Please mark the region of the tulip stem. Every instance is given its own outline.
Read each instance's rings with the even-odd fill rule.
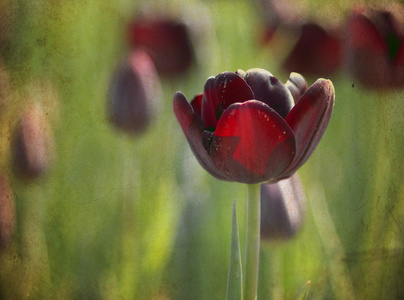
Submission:
[[[244,300],[255,300],[257,297],[258,275],[259,261],[260,237],[260,211],[261,207],[260,198],[260,184],[250,184],[248,187],[247,214],[246,246],[244,274]]]

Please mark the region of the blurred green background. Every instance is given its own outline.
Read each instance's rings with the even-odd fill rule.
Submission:
[[[237,201],[241,241],[245,240],[243,207],[248,192],[245,185],[218,181],[202,169],[192,154],[172,111],[172,98],[176,90],[182,90],[189,99],[201,91],[207,77],[224,71],[259,67],[269,70],[283,82],[289,77],[279,67],[282,59],[289,49],[261,47],[259,43],[263,20],[253,1],[161,1],[153,3],[160,9],[181,12],[203,28],[203,38],[196,42],[196,51],[201,53],[197,64],[184,75],[174,78],[161,78],[164,95],[160,113],[145,134],[137,137],[128,136],[112,127],[106,114],[109,81],[116,66],[129,49],[126,40],[127,26],[134,14],[145,4],[141,1],[12,1],[0,0],[6,32],[0,50],[10,84],[4,84],[0,115],[1,131],[1,171],[9,175],[17,213],[17,224],[14,241],[0,252],[0,299],[225,299],[230,240],[232,200]],[[331,77],[336,91],[336,104],[328,129],[314,154],[299,172],[305,187],[308,200],[304,227],[292,241],[264,243],[261,251],[259,299],[294,299],[307,281],[311,280],[309,299],[397,299],[403,296],[404,179],[403,134],[404,91],[377,92],[364,89],[342,71]],[[56,162],[44,176],[34,181],[20,179],[13,174],[10,159],[12,134],[21,110],[30,102],[41,103],[51,124],[56,144]],[[314,15],[336,10],[343,13],[352,4],[348,1],[333,3],[312,0],[309,4]],[[310,86],[317,78],[306,77]]]

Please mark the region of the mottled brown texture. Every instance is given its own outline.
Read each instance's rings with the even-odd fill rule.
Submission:
[[[13,8],[12,1],[8,0],[0,0],[0,49],[2,49],[8,46],[9,40],[11,39],[12,35],[12,24],[14,20],[14,12]]]
[[[4,248],[9,244],[13,237],[15,229],[16,217],[15,209],[12,192],[8,179],[4,175],[0,175],[0,250]]]

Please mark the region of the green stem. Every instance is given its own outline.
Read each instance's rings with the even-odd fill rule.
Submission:
[[[258,275],[259,259],[260,237],[260,211],[261,207],[260,200],[260,184],[256,184],[252,185],[248,185],[247,216],[247,228],[245,261],[244,276],[244,300],[255,300],[257,297]]]

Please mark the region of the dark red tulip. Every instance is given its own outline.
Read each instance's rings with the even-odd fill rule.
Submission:
[[[319,79],[306,90],[306,82],[300,74],[292,73],[286,85],[282,83],[269,72],[262,69],[251,69],[246,72],[240,70],[235,73],[227,72],[208,78],[202,94],[197,95],[190,104],[181,92],[177,92],[174,97],[174,111],[191,148],[201,165],[215,177],[224,180],[251,184],[269,181],[273,182],[291,176],[309,157],[316,147],[328,124],[334,104],[334,89],[330,80]]]
[[[109,112],[111,121],[119,128],[123,129],[127,132],[137,134],[143,132],[148,126],[156,111],[157,104],[161,101],[161,84],[157,72],[151,59],[145,51],[138,49],[133,52],[119,67],[112,80],[109,93]]]
[[[302,224],[304,206],[306,201],[304,190],[297,173],[295,173],[290,178],[274,183],[261,184],[261,239],[265,241],[276,240],[289,239],[293,237],[301,226]]]
[[[336,30],[327,30],[318,24],[312,23],[307,23],[301,26],[301,31],[299,39],[287,57],[283,64],[284,69],[289,72],[294,71],[315,76],[328,76],[335,72],[340,67],[342,59],[341,50],[341,40],[339,32]]]
[[[14,202],[10,185],[7,178],[0,174],[0,250],[8,245],[12,238],[14,234],[16,219],[15,209]]]
[[[385,5],[371,8],[367,7],[357,8],[352,12],[347,25],[346,61],[347,67],[353,78],[365,86],[371,88],[383,88],[402,87],[404,84],[404,5],[396,3],[390,3]]]
[[[186,25],[179,20],[172,19],[167,17],[153,16],[148,17],[146,16],[135,19],[130,25],[129,33],[130,42],[133,47],[141,47],[145,49],[152,59],[159,73],[164,74],[175,74],[184,72],[190,67],[194,59],[194,55],[189,31]]]
[[[14,167],[17,174],[24,177],[31,178],[37,177],[47,171],[52,161],[53,153],[53,139],[48,122],[47,121],[44,114],[40,108],[35,106],[29,106],[23,114],[18,125],[14,143]]]

